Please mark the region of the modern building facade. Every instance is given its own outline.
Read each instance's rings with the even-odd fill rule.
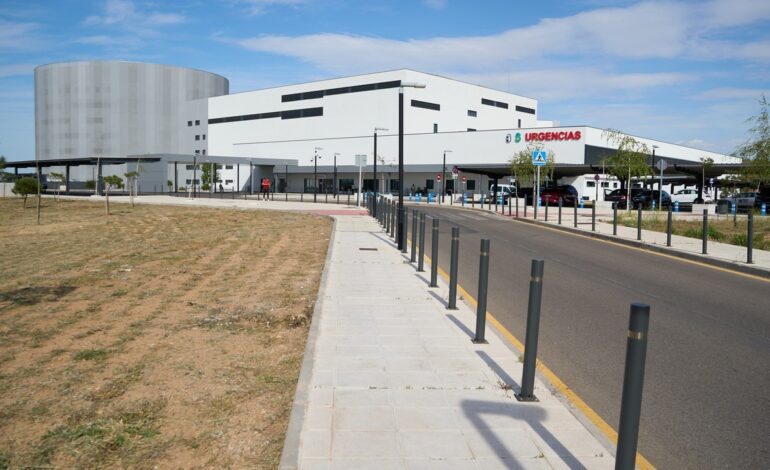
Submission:
[[[279,191],[328,191],[358,189],[358,167],[354,166],[357,156],[366,156],[367,165],[361,168],[363,188],[395,192],[399,184],[390,171],[398,160],[399,94],[403,92],[404,158],[406,166],[405,187],[437,191],[437,176],[444,171],[444,180],[451,177],[451,169],[465,177],[467,190],[484,191],[489,187],[483,176],[504,176],[511,157],[535,145],[549,151],[561,173],[556,178],[573,178],[582,174],[595,173],[614,148],[603,130],[585,126],[560,127],[558,122],[539,120],[537,100],[435,75],[405,69],[229,94],[227,78],[207,72],[163,65],[120,62],[77,62],[40,66],[35,70],[37,160],[85,158],[165,155],[157,169],[156,185],[173,179],[174,187],[199,184],[195,176],[199,163],[221,164],[220,178],[226,190],[249,190],[256,166],[260,177],[271,177]],[[731,157],[651,139],[637,138],[670,163],[697,164],[701,158],[711,158],[718,163],[735,162]],[[384,173],[374,179],[375,145],[377,164]]]

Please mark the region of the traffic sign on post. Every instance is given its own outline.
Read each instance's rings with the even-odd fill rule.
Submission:
[[[547,150],[534,149],[532,156],[532,164],[536,166],[545,166],[547,163]]]
[[[437,174],[436,176],[436,180],[440,182],[441,180],[441,174]]]
[[[594,176],[594,180],[596,181],[599,181],[601,178],[599,174],[597,174]]]
[[[467,176],[462,176],[462,182],[465,183],[467,182]]]

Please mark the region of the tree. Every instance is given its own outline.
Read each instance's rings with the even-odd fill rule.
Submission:
[[[170,192],[171,194],[173,187],[173,182],[171,180],[167,180],[166,184],[167,184],[169,194]]]
[[[515,154],[510,161],[512,173],[516,182],[516,192],[518,198],[518,191],[521,186],[522,182],[534,183],[537,171],[536,166],[532,164],[532,155],[535,150],[543,150],[543,142],[530,142],[525,149]],[[542,167],[541,174],[544,173],[553,177],[555,154],[552,150],[547,149],[547,163]]]
[[[126,184],[129,192],[130,204],[133,209],[134,206],[134,196],[137,195],[137,190],[138,178],[142,170],[140,164],[140,160],[137,160],[136,167],[135,171],[130,171],[124,174],[126,178]]]
[[[119,176],[115,175],[111,175],[103,178],[103,181],[105,185],[105,206],[107,215],[110,215],[109,202],[109,190],[113,187],[120,189],[124,187],[123,180]]]
[[[215,184],[221,181],[219,171],[221,165],[213,164],[201,164],[201,190],[209,190],[213,184]]]
[[[55,193],[55,197],[59,197],[59,188],[61,184],[65,181],[65,175],[57,172],[50,172],[47,178],[48,182],[56,183]]]
[[[633,137],[613,129],[608,129],[603,132],[603,138],[610,144],[616,147],[615,153],[607,158],[607,164],[610,165],[609,173],[615,176],[620,180],[626,182],[627,196],[626,210],[630,210],[631,202],[631,178],[652,174],[647,162],[647,157],[650,153],[649,148],[645,143],[639,141]]]
[[[747,122],[753,124],[749,131],[749,137],[746,142],[737,148],[733,155],[742,159],[745,166],[743,173],[744,178],[759,190],[759,187],[770,182],[770,109],[769,111],[770,104],[764,94],[759,98],[760,110],[758,115],[748,118]]]
[[[702,164],[702,184],[701,188],[705,188],[705,171],[708,169],[712,168],[714,164],[714,159],[710,157],[701,157],[700,160]],[[711,195],[715,198],[717,196],[715,195]]]
[[[26,203],[28,195],[33,194],[37,194],[39,185],[36,178],[30,177],[22,177],[16,181],[12,190],[13,193],[23,197],[23,206],[26,210]]]

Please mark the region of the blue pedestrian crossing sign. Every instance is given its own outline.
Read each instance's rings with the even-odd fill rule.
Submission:
[[[547,163],[547,150],[542,150],[534,149],[532,156],[532,164],[535,166],[545,166]]]

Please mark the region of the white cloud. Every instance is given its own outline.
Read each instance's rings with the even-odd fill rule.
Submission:
[[[39,29],[39,25],[35,23],[31,23],[11,22],[0,19],[0,50],[11,50],[13,51],[33,49],[39,45],[40,41],[37,35],[37,30]]]
[[[83,22],[83,26],[113,26],[144,35],[153,35],[155,32],[153,28],[159,26],[165,26],[183,23],[187,20],[185,16],[177,13],[146,12],[138,9],[135,3],[130,0],[107,0],[104,5],[102,14],[88,16]]]
[[[27,63],[19,63],[17,64],[6,64],[0,65],[0,78],[19,76],[28,75],[32,75],[33,71],[36,66],[35,64]]]
[[[447,2],[447,0],[424,0],[421,2],[429,8],[436,10],[442,10],[446,8]]]
[[[247,12],[251,15],[260,15],[265,13],[272,7],[278,7],[282,6],[297,7],[310,4],[313,0],[236,0],[236,3],[245,5]]]
[[[757,100],[763,94],[770,97],[770,89],[743,88],[727,87],[720,87],[707,90],[693,96],[694,99],[701,100]]]
[[[110,46],[135,47],[141,45],[142,41],[136,36],[119,36],[97,35],[87,36],[74,39],[75,43],[87,45],[106,46]]]

